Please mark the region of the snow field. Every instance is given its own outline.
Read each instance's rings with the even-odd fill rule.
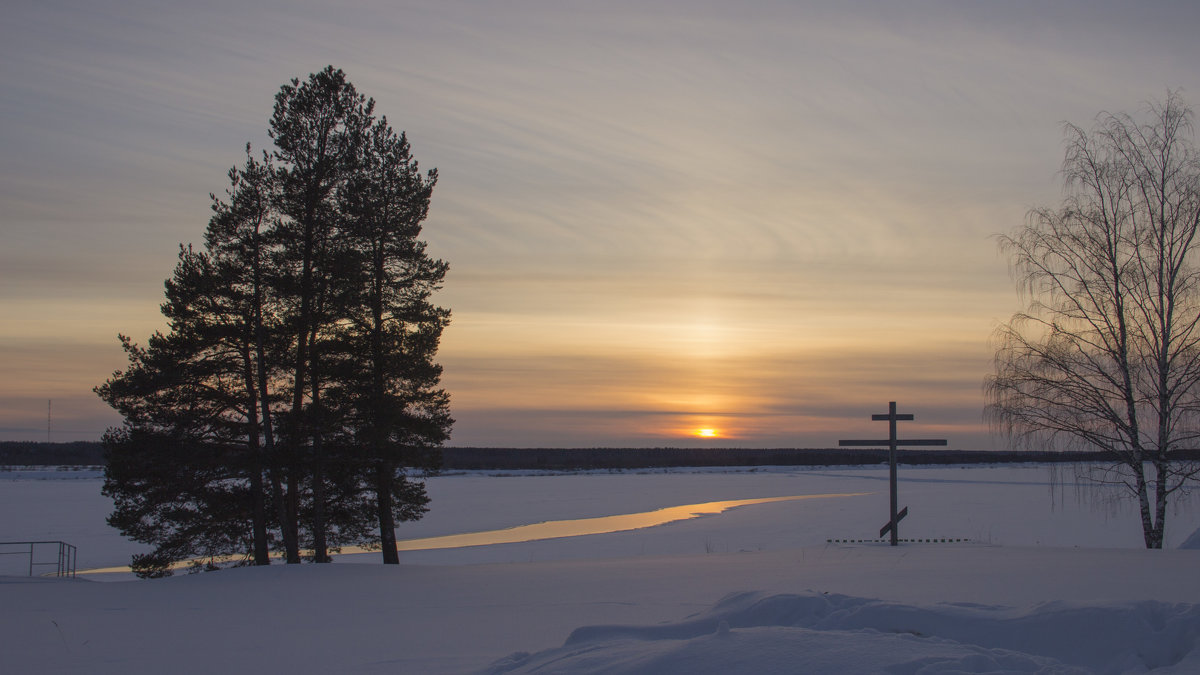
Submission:
[[[4,578],[0,591],[0,672],[115,673],[276,671],[377,673],[1058,672],[1199,672],[1200,550],[1143,551],[1135,515],[1128,507],[1096,508],[1096,500],[1077,499],[1074,486],[1052,492],[1046,467],[901,468],[900,500],[912,513],[900,526],[904,537],[971,537],[973,544],[826,545],[826,538],[872,537],[886,518],[886,468],[857,468],[486,476],[474,473],[430,479],[433,509],[424,521],[401,525],[403,539],[501,528],[547,520],[594,517],[709,501],[809,494],[868,492],[872,495],[762,504],[648,529],[502,545],[402,553],[401,567],[378,566],[378,554],[343,556],[329,566],[247,568],[161,580],[105,583]],[[108,508],[95,476],[66,480],[0,473],[0,540],[80,537],[80,567],[126,564],[132,546],[102,524]],[[1169,520],[1168,545],[1180,545],[1200,526],[1195,507],[1186,504]]]

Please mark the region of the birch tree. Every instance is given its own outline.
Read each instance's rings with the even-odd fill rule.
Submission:
[[[1100,114],[1091,129],[1065,124],[1064,197],[1059,207],[1032,209],[1024,226],[998,241],[1006,254],[1026,307],[998,329],[994,371],[985,381],[986,415],[993,429],[1027,446],[1072,447],[1104,451],[1112,461],[1086,472],[1089,479],[1115,486],[1137,501],[1146,548],[1163,547],[1168,501],[1200,477],[1200,466],[1181,457],[1182,451],[1194,448],[1200,435],[1200,271],[1197,267],[1200,227],[1200,166],[1192,139],[1192,112],[1177,93],[1169,91],[1164,101],[1147,104],[1142,120],[1126,114]]]

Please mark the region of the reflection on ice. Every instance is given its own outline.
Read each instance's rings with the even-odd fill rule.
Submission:
[[[546,539],[618,532],[646,528],[702,516],[719,514],[731,509],[743,506],[785,501],[861,496],[871,493],[838,493],[789,496],[710,502],[669,507],[647,512],[580,519],[549,521],[504,529],[398,541],[398,549],[404,551],[426,550],[525,542]],[[354,552],[344,548],[345,553]]]
[[[397,541],[397,548],[401,551],[431,550],[513,543],[642,529],[703,516],[719,514],[736,507],[777,502],[863,496],[872,492],[799,495],[710,502],[669,507],[647,512],[568,520],[549,521],[503,529]],[[78,570],[79,575],[130,573],[129,567],[108,567]],[[341,547],[338,555],[354,554],[372,552],[367,547]],[[172,564],[173,569],[183,569],[189,564],[185,561]],[[233,557],[213,561],[218,563],[231,562]]]

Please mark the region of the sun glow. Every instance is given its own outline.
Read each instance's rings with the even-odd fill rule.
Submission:
[[[711,428],[703,428],[695,430],[694,434],[699,437],[704,438],[716,438],[720,435],[717,429]]]

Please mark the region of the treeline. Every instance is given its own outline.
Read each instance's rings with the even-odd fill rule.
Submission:
[[[565,470],[666,468],[673,467],[822,466],[882,464],[887,461],[887,449],[804,448],[748,449],[714,448],[565,448],[451,448],[442,448],[442,469],[450,470]],[[898,453],[898,462],[909,465],[1020,463],[1077,463],[1106,461],[1104,453],[1072,451],[1030,451],[913,450],[901,449]],[[97,464],[103,463],[103,448],[100,443],[86,442],[57,444],[30,442],[0,442],[0,464],[14,465]],[[1200,461],[1200,450],[1187,450],[1184,454]]]
[[[329,68],[280,88],[268,127],[274,148],[257,159],[247,145],[244,165],[230,170],[227,195],[213,198],[202,250],[182,246],[161,307],[170,330],[150,336],[144,347],[121,335],[129,366],[95,389],[97,394],[121,414],[125,422],[105,435],[105,493],[115,500],[108,522],[130,538],[154,546],[153,552],[135,556],[132,567],[141,576],[169,575],[172,563],[183,560],[269,564],[272,551],[280,551],[287,563],[330,561],[330,552],[344,545],[381,545],[385,563],[396,563],[395,522],[420,518],[429,502],[417,473],[436,468],[452,422],[434,356],[450,312],[429,302],[447,272],[447,263],[430,257],[418,237],[429,207],[437,171],[420,172],[405,136],[374,113],[374,102],[359,93],[340,70]]]
[[[60,443],[23,441],[0,441],[0,465],[54,465],[99,466],[105,462],[102,443],[85,441]]]
[[[800,466],[870,465],[888,462],[888,449],[856,448],[835,448],[819,449],[797,448],[757,449],[725,448],[593,448],[589,449],[501,448],[447,448],[443,450],[444,469],[471,470],[567,470],[696,467]],[[1071,451],[1030,451],[910,450],[902,449],[897,452],[897,462],[908,465],[1018,463],[1064,463],[1105,461],[1104,453]],[[1189,451],[1199,460],[1200,451]]]

